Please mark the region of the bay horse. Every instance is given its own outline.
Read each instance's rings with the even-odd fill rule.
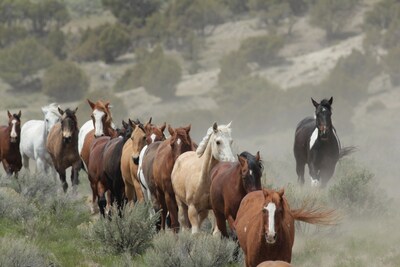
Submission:
[[[148,122],[144,126],[140,123],[135,129],[131,137],[125,144],[122,149],[121,162],[120,168],[125,186],[125,193],[129,203],[130,202],[133,201],[135,193],[137,201],[143,201],[144,197],[138,175],[139,162],[139,158],[140,154],[144,147],[153,142],[156,141],[166,140],[163,132],[166,126],[165,123],[160,128],[151,123],[152,118],[150,118]]]
[[[301,208],[294,210],[291,209],[284,195],[284,189],[277,191],[263,188],[263,190],[259,190],[248,193],[243,199],[240,205],[234,225],[240,245],[245,255],[245,260],[246,266],[255,266],[264,261],[272,261],[279,260],[291,263],[292,249],[294,243],[295,233],[295,226],[294,222],[297,220],[312,224],[331,225],[335,223],[336,218],[334,209],[332,210],[310,207],[308,203],[304,202]]]
[[[211,209],[210,196],[210,187],[211,183],[210,172],[215,165],[222,161],[234,162],[235,158],[232,151],[231,122],[227,125],[218,125],[215,122],[207,131],[207,133],[195,151],[191,151],[184,153],[178,157],[171,174],[172,186],[175,193],[176,199],[179,209],[179,221],[183,228],[190,228],[189,221],[192,227],[192,233],[197,233],[204,219],[207,217],[209,209]]]
[[[217,226],[223,237],[228,237],[226,226],[226,219],[232,231],[234,223],[238,209],[243,198],[248,193],[257,190],[261,190],[261,178],[263,170],[263,166],[261,161],[259,152],[257,152],[255,156],[246,151],[238,155],[238,162],[219,162],[212,170],[210,176],[211,176],[210,197],[211,204],[216,220]]]
[[[20,151],[19,147],[20,145],[20,136],[21,130],[20,126],[21,122],[21,111],[17,114],[12,114],[7,110],[8,120],[8,125],[6,126],[4,125],[0,126],[0,159],[6,172],[9,178],[13,173],[17,179],[18,173],[22,167],[22,163]]]
[[[325,187],[334,173],[335,167],[339,159],[353,152],[355,147],[348,147],[342,148],[337,133],[331,121],[333,97],[328,100],[324,99],[319,103],[312,98],[310,99],[315,108],[315,118],[308,117],[299,122],[296,128],[294,144],[293,150],[296,162],[296,170],[298,177],[298,181],[302,186],[304,183],[304,178],[305,164],[308,165],[311,182],[311,186],[316,187]]]
[[[176,203],[175,196],[171,181],[171,173],[177,158],[183,153],[189,151],[193,151],[195,146],[189,134],[191,126],[176,128],[175,129],[168,125],[168,129],[170,136],[165,140],[160,142],[154,156],[152,169],[153,173],[152,178],[154,179],[155,191],[157,200],[162,210],[161,215],[161,229],[165,229],[165,225],[167,213],[169,211],[171,222],[171,228],[176,232],[179,227],[177,216],[178,208]]]
[[[56,102],[41,108],[44,116],[44,120],[30,120],[23,124],[21,131],[21,137],[20,148],[24,169],[29,172],[29,160],[31,159],[36,161],[36,172],[39,173],[50,174],[54,176],[56,175],[51,157],[46,148],[46,143],[49,132],[56,123],[60,121],[61,117]]]
[[[58,107],[59,112],[61,115],[61,121],[55,124],[50,131],[46,143],[46,147],[52,159],[53,164],[61,180],[64,192],[66,192],[68,188],[68,184],[66,181],[66,169],[72,166],[71,175],[71,182],[74,189],[79,183],[79,172],[81,165],[81,160],[78,153],[78,133],[79,129],[76,114],[78,107],[74,110],[67,108],[65,111]]]

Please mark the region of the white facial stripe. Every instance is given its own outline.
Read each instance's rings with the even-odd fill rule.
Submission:
[[[17,120],[13,119],[11,123],[12,123],[12,127],[10,136],[13,138],[16,138],[17,137],[16,128],[15,130],[16,126]]]
[[[318,137],[318,128],[315,128],[315,129],[312,134],[310,138],[310,142],[309,147],[310,145],[310,150],[311,150],[315,143]]]
[[[341,144],[339,139],[336,133],[335,129],[332,129],[335,137],[337,141],[339,151],[340,153],[341,148]]]
[[[96,110],[93,111],[93,115],[95,120],[95,136],[102,136],[104,134],[103,130],[103,126],[102,117],[106,114],[102,111],[100,111],[96,109]]]
[[[274,229],[275,221],[275,215],[276,207],[275,203],[271,202],[265,207],[264,207],[268,212],[268,219],[269,235],[275,236],[275,227]]]
[[[177,143],[179,145],[180,145],[182,141],[180,140],[182,139],[178,138]]]
[[[251,169],[249,172],[250,175],[253,175],[253,173]]]
[[[153,132],[153,134],[151,134],[150,139],[151,137],[151,142],[154,143],[155,141],[156,136]]]

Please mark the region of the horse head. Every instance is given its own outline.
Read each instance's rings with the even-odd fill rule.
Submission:
[[[313,104],[315,108],[316,126],[318,130],[318,135],[321,139],[322,140],[327,140],[328,136],[328,135],[332,129],[332,123],[331,118],[332,112],[332,108],[331,106],[333,102],[333,98],[332,96],[329,100],[325,99],[323,99],[320,103],[316,102],[312,97],[311,99]]]
[[[98,137],[106,135],[110,135],[108,131],[113,128],[112,127],[112,118],[110,110],[110,103],[108,102],[104,102],[100,100],[95,103],[91,102],[88,98],[87,100],[92,110],[92,114],[91,116],[95,130],[94,134],[96,138],[97,137]]]
[[[235,158],[232,151],[232,145],[233,141],[231,135],[231,122],[227,125],[219,125],[219,127],[216,122],[208,129],[207,134],[199,145],[196,151],[197,155],[200,157],[202,156],[209,144],[210,146],[212,155],[215,159],[219,161],[223,161],[234,162]]]
[[[267,189],[263,189],[264,198],[264,202],[262,210],[263,216],[263,225],[264,225],[263,229],[266,243],[272,245],[277,241],[278,232],[282,223],[284,214],[284,201],[285,201],[283,197],[284,193],[284,189],[277,191]]]
[[[166,139],[165,134],[164,136],[164,131],[166,127],[166,123],[164,121],[164,124],[160,126],[159,127],[151,123],[152,118],[151,117],[147,123],[146,123],[144,127],[146,132],[147,137],[146,138],[146,142],[148,145],[157,141],[162,141]]]
[[[63,142],[66,143],[70,143],[73,141],[73,137],[76,136],[79,130],[78,129],[76,114],[77,108],[74,110],[70,110],[68,107],[65,111],[58,107],[58,110],[62,117],[61,118],[61,127]]]
[[[8,126],[10,133],[10,142],[13,143],[18,143],[20,138],[21,127],[21,119],[20,121],[21,116],[21,112],[20,110],[18,114],[11,114],[7,109],[8,119],[9,117],[8,125],[10,126]]]
[[[174,155],[174,161],[176,160],[179,155],[185,152],[194,150],[193,149],[193,144],[191,138],[189,134],[191,128],[191,124],[185,127],[175,128],[175,129],[168,125],[168,130],[171,136],[169,141],[171,146],[172,152]]]
[[[132,159],[134,163],[134,164],[138,165],[139,163],[139,159],[140,153],[142,149],[146,144],[146,133],[145,129],[143,125],[139,120],[133,121],[132,122],[129,118],[129,123],[133,130],[130,139],[131,137],[132,151]]]
[[[44,118],[45,132],[47,136],[53,126],[58,122],[59,122],[61,118],[61,114],[59,113],[58,106],[56,103],[52,103],[51,105],[45,106],[41,108],[44,115]]]
[[[247,152],[243,152],[239,155],[237,155],[240,166],[240,171],[242,179],[243,188],[245,189],[247,193],[257,190],[261,190],[261,178],[263,170],[263,165],[260,159],[260,155],[258,151],[255,156]]]

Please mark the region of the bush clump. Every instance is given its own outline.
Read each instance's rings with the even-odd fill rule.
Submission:
[[[100,246],[103,251],[117,254],[128,253],[133,256],[142,254],[151,244],[151,240],[156,233],[156,224],[159,218],[159,214],[152,215],[150,211],[150,206],[142,203],[138,203],[133,207],[127,206],[122,211],[120,217],[118,210],[114,207],[110,218],[102,218],[94,223],[92,227],[89,230],[88,239],[99,243]]]
[[[98,47],[100,51],[101,59],[105,61],[106,63],[110,63],[114,62],[117,57],[123,54],[127,51],[130,46],[130,38],[128,32],[122,26],[118,24],[108,25],[101,31],[98,42]]]
[[[78,66],[71,62],[57,62],[45,72],[43,79],[43,92],[47,95],[54,98],[57,102],[63,102],[79,100],[88,90],[89,80],[86,74]]]
[[[220,72],[218,75],[218,84],[223,85],[226,83],[234,82],[244,77],[248,76],[251,72],[251,70],[247,64],[247,61],[243,54],[237,51],[234,51],[222,57],[220,64]]]
[[[232,263],[237,244],[231,240],[213,236],[207,233],[200,233],[195,236],[188,232],[184,232],[177,235],[169,232],[159,234],[154,238],[152,248],[148,249],[144,257],[144,261],[147,266],[160,267],[166,267],[195,266],[199,267],[214,266],[226,266]]]
[[[157,46],[152,52],[142,51],[137,53],[137,64],[132,68],[127,70],[120,80],[119,79],[114,87],[116,91],[121,91],[131,89],[140,86],[144,86],[149,93],[160,97],[163,99],[167,99],[175,96],[175,90],[176,86],[181,79],[182,71],[178,61],[171,57],[164,54],[164,52],[161,46]]]
[[[19,195],[14,189],[7,187],[0,187],[0,218],[8,218],[14,221],[22,220],[27,221],[33,218],[37,210],[35,208],[27,199]]]

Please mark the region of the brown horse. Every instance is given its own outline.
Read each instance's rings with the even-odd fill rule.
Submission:
[[[120,167],[123,179],[125,186],[125,193],[127,198],[129,202],[133,200],[135,194],[138,201],[143,201],[144,198],[140,183],[138,176],[138,170],[139,156],[143,148],[147,145],[155,141],[160,141],[165,139],[163,132],[166,126],[165,123],[160,127],[151,124],[151,118],[145,125],[139,124],[135,128],[130,138],[123,147],[121,159],[121,163]]]
[[[175,162],[179,155],[185,152],[194,150],[195,146],[192,141],[189,134],[191,126],[184,127],[173,129],[169,124],[168,129],[171,136],[164,141],[161,142],[156,151],[153,162],[153,176],[156,192],[156,197],[162,209],[161,224],[161,228],[165,230],[165,225],[167,213],[168,211],[170,213],[171,223],[171,227],[177,232],[179,225],[177,218],[177,213],[178,209],[173,188],[172,189],[171,177],[171,173]]]
[[[79,182],[79,172],[81,165],[81,160],[78,153],[78,125],[76,115],[77,108],[74,110],[67,109],[64,111],[58,107],[59,112],[61,115],[61,122],[56,123],[52,128],[49,133],[46,144],[47,149],[52,159],[54,166],[60,177],[63,187],[64,192],[66,192],[68,187],[66,180],[66,169],[72,166],[71,177],[71,181],[74,188]]]
[[[222,161],[227,161],[234,162],[235,158],[232,151],[232,143],[230,123],[227,125],[218,125],[214,122],[213,126],[208,129],[206,134],[196,150],[188,152],[183,154],[177,159],[171,175],[173,189],[175,193],[176,199],[179,209],[179,221],[183,229],[192,226],[192,233],[198,232],[202,223],[207,216],[208,212],[211,208],[210,197],[210,189],[211,181],[210,172],[215,165]]]
[[[284,261],[265,261],[257,265],[257,267],[291,267],[292,265]]]
[[[336,221],[334,210],[322,210],[318,208],[311,208],[305,203],[302,208],[295,210],[291,209],[284,195],[284,190],[276,191],[268,189],[264,189],[248,193],[243,199],[240,205],[235,222],[235,228],[240,245],[245,255],[246,266],[256,266],[263,261],[272,260],[281,260],[291,263],[292,250],[295,234],[295,229],[294,222],[297,220],[313,224],[322,224],[327,225],[332,224]]]
[[[261,179],[263,168],[259,152],[254,156],[247,152],[242,152],[238,158],[238,162],[220,162],[211,170],[211,180],[210,195],[211,205],[215,215],[218,228],[224,237],[228,237],[225,220],[227,220],[232,231],[234,229],[233,225],[236,218],[236,215],[243,197],[248,193],[257,190],[261,190]]]
[[[8,126],[0,126],[0,159],[6,172],[8,177],[14,173],[16,178],[18,177],[18,173],[22,167],[22,161],[20,151],[20,135],[21,129],[20,125],[21,111],[17,114],[12,114],[7,110],[8,118]]]

